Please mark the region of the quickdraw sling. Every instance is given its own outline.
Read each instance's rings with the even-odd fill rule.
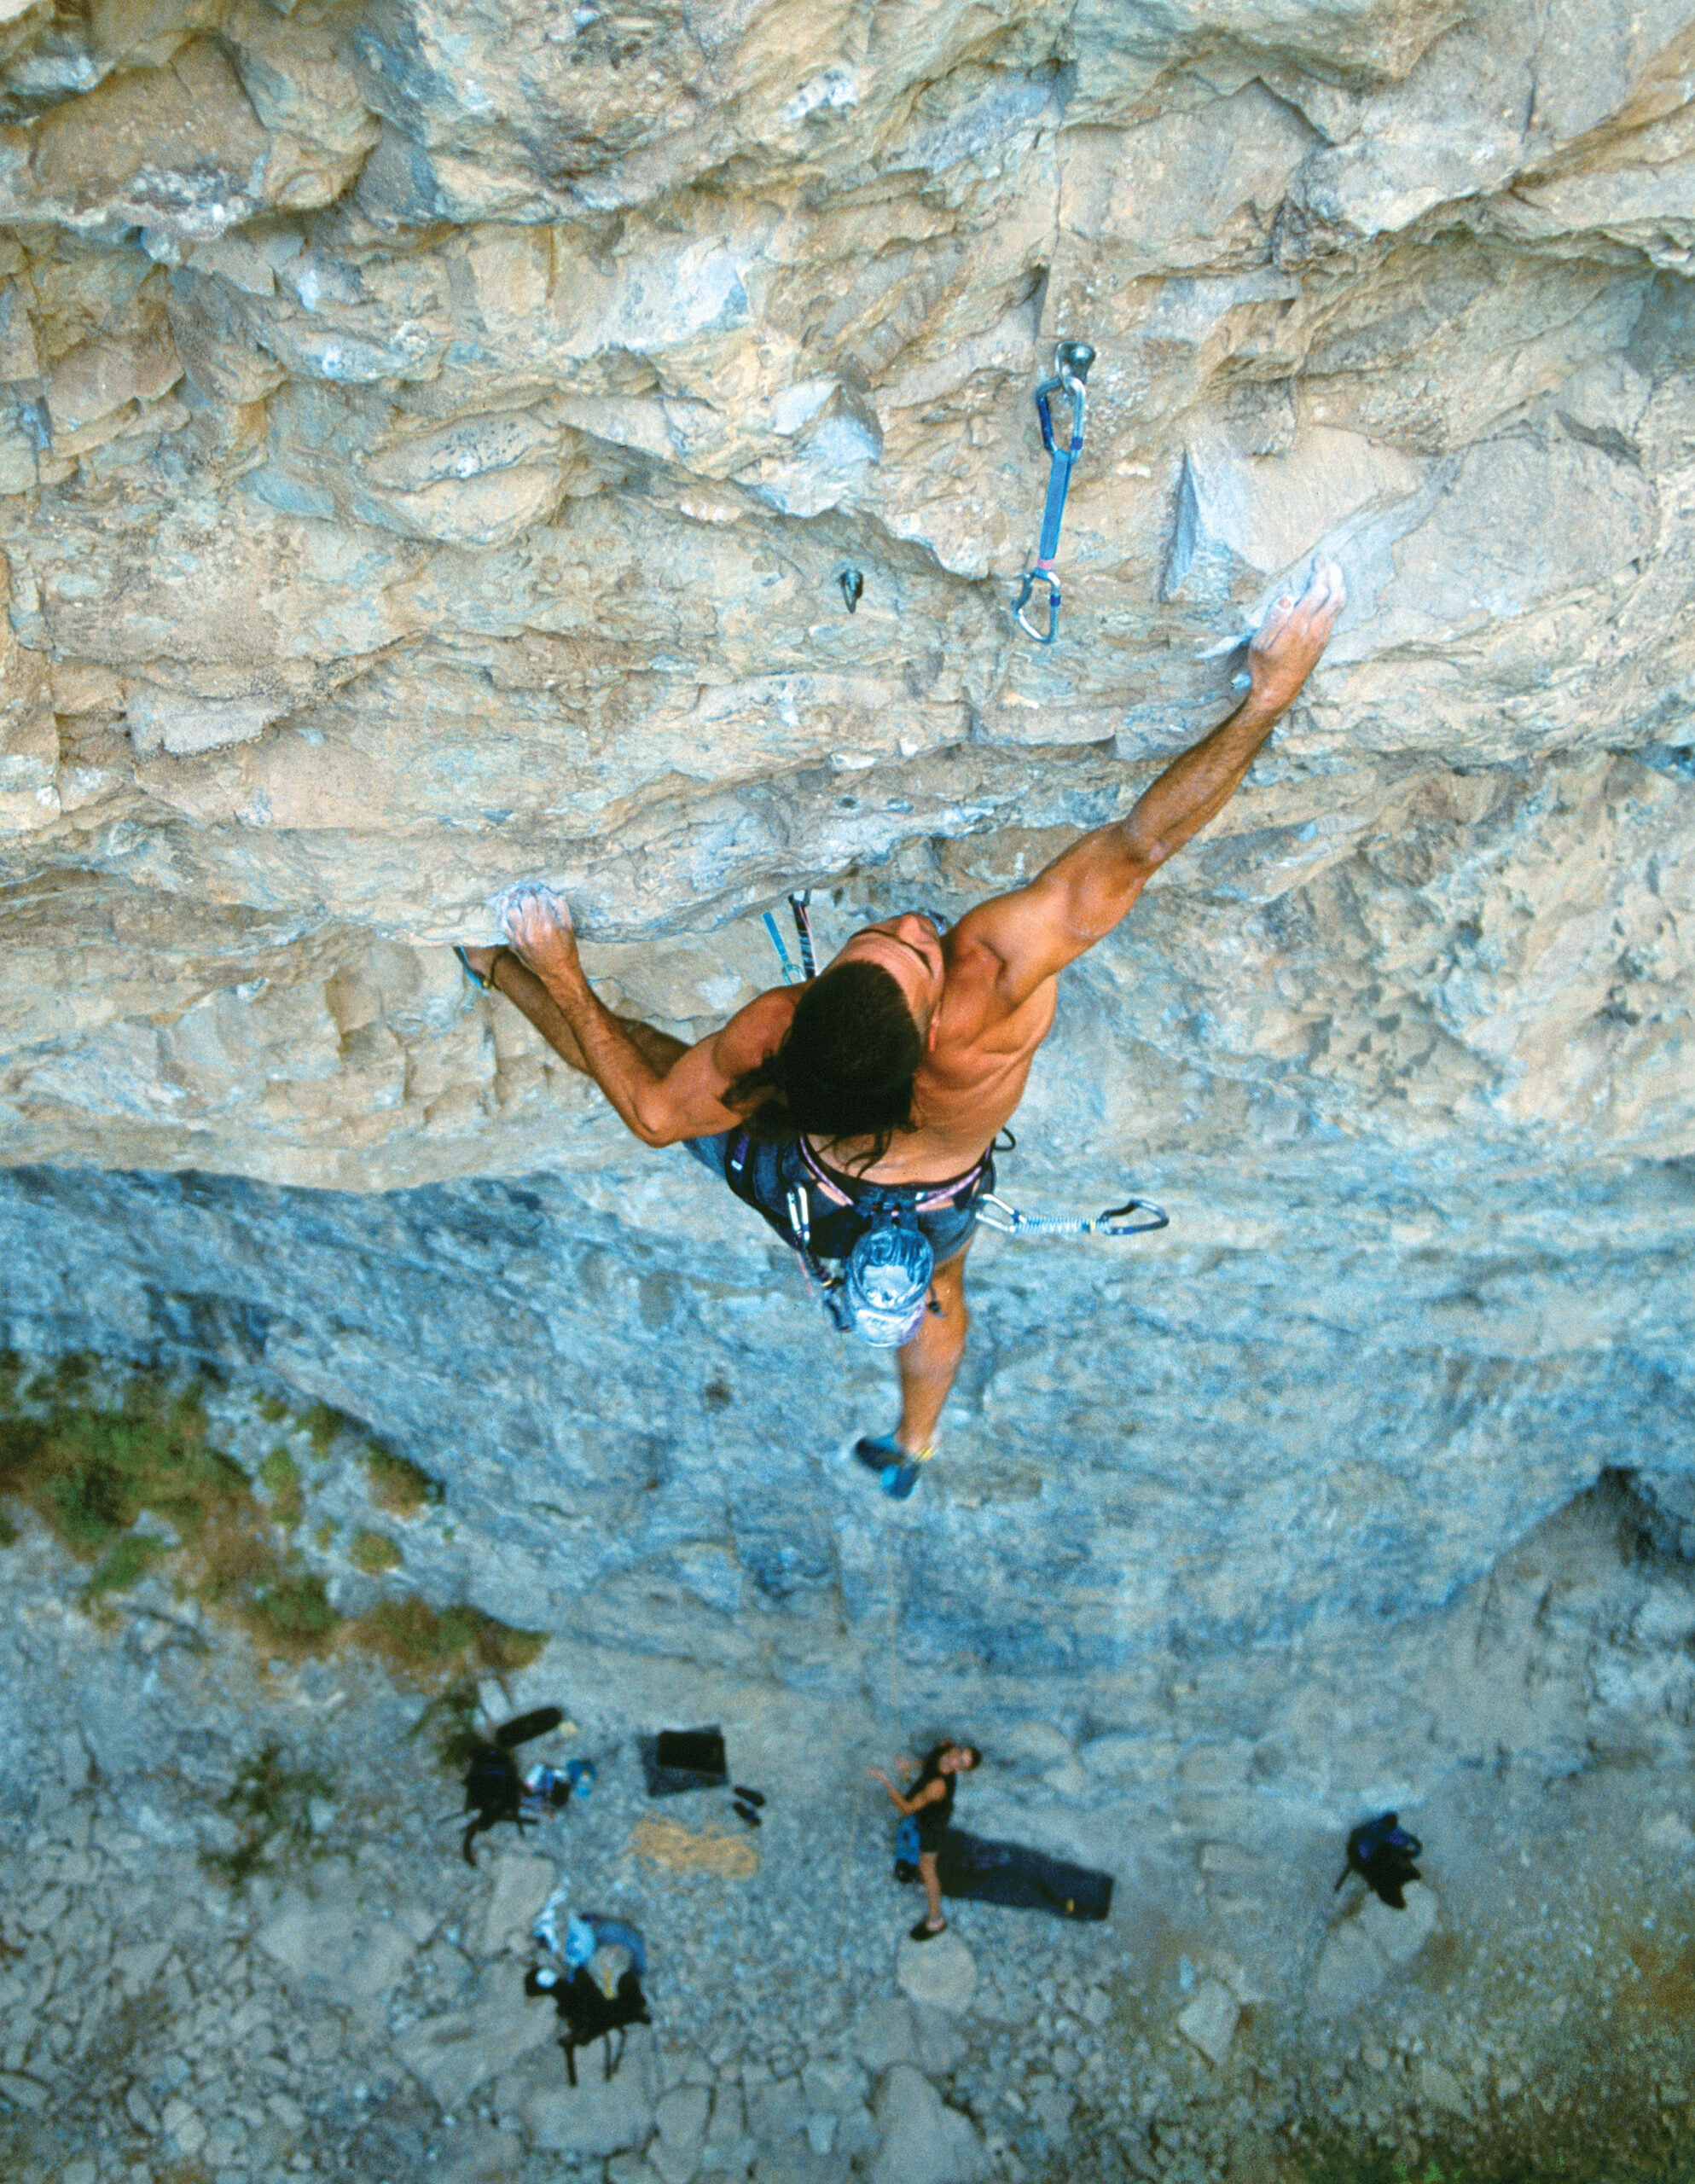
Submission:
[[[1052,644],[1058,637],[1061,600],[1060,585],[1054,567],[1072,468],[1083,447],[1087,401],[1085,380],[1096,353],[1087,343],[1060,343],[1056,351],[1055,376],[1039,386],[1035,396],[1044,448],[1052,458],[1036,563],[1021,577],[1020,588],[1011,605],[1019,626],[1039,644]],[[1069,442],[1056,445],[1050,406],[1050,396],[1061,390],[1070,397],[1072,407]],[[1045,632],[1030,622],[1025,610],[1038,581],[1048,588],[1048,625]]]

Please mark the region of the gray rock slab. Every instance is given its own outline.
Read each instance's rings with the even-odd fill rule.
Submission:
[[[1222,2066],[1228,2057],[1240,2013],[1239,2004],[1222,1981],[1210,1978],[1200,1982],[1193,1995],[1177,2017],[1178,2030],[1216,2066]]]
[[[507,1849],[494,1860],[493,1885],[482,1925],[481,1948],[485,1955],[527,1949],[531,1922],[555,1885],[557,1872],[551,1860]]]
[[[850,2036],[853,2053],[867,2071],[877,2076],[896,2062],[910,2060],[916,2048],[917,2024],[912,2007],[903,1995],[878,1996],[863,2005],[854,2021]]]
[[[401,1977],[414,1945],[403,1924],[361,1900],[348,1880],[325,1898],[291,1891],[258,1934],[258,1946],[300,1985],[321,1991],[355,2010],[373,2029],[380,2023],[386,1999]]]
[[[521,2122],[532,2146],[542,2152],[607,2156],[645,2146],[654,2127],[656,2064],[652,2029],[638,2025],[630,2029],[621,2065],[609,2082],[588,2052],[579,2058],[577,2087],[560,2082],[549,2089],[532,2093],[521,2108]]]
[[[711,2105],[711,2094],[705,2086],[687,2083],[675,2087],[659,2099],[655,2106],[656,2136],[648,2150],[648,2158],[668,2184],[688,2184],[699,2166]]]
[[[1411,1961],[1424,1947],[1437,1927],[1440,1907],[1437,1893],[1425,1882],[1411,1882],[1403,1890],[1405,1909],[1398,1911],[1370,1894],[1362,1901],[1356,1916],[1361,1928],[1393,1966],[1402,1966]]]
[[[485,1984],[482,1995],[473,2007],[422,2019],[395,2037],[395,2053],[444,2108],[451,2111],[475,2089],[553,2037],[558,2023],[550,2001],[525,1997],[517,1972],[506,1972]]]
[[[975,1957],[967,1944],[950,1928],[925,1943],[915,1942],[909,1934],[903,1936],[897,1949],[897,1984],[914,2002],[951,2012],[964,2011],[970,2004],[978,1983]]]
[[[868,2170],[870,2184],[975,2184],[989,2172],[987,2157],[977,2129],[968,2117],[948,2106],[929,2081],[910,2064],[897,2063],[885,2074],[878,2088],[873,2108],[883,2142]]]

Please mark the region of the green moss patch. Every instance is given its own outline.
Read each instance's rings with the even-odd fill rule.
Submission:
[[[300,1523],[304,1512],[300,1472],[292,1455],[285,1447],[278,1445],[264,1459],[258,1468],[258,1480],[270,1496],[276,1519],[291,1529]]]
[[[440,1687],[453,1683],[467,1674],[510,1673],[535,1661],[546,1646],[547,1634],[525,1631],[503,1624],[467,1605],[455,1605],[438,1612],[415,1594],[379,1603],[360,1618],[354,1627],[360,1642],[409,1679]]]
[[[444,1500],[442,1484],[413,1462],[375,1445],[369,1449],[365,1459],[369,1497],[374,1507],[403,1518],[413,1517]]]
[[[545,1636],[512,1629],[466,1606],[438,1610],[414,1595],[383,1601],[358,1618],[346,1618],[330,1602],[324,1576],[310,1566],[294,1536],[305,1514],[303,1481],[291,1452],[279,1444],[259,1464],[258,1481],[213,1443],[200,1387],[136,1374],[112,1398],[96,1394],[90,1361],[74,1358],[34,1377],[20,1394],[17,1361],[0,1358],[0,1497],[28,1506],[73,1557],[90,1566],[83,1603],[100,1609],[149,1575],[167,1576],[176,1591],[245,1628],[267,1653],[294,1658],[351,1645],[374,1653],[406,1680],[433,1691],[465,1677],[520,1667],[540,1653]],[[403,1460],[374,1454],[369,1470],[374,1499],[403,1514],[439,1496],[434,1481]],[[357,1566],[374,1575],[398,1566],[401,1550],[386,1533],[364,1527],[354,1532],[349,1552]],[[322,1405],[301,1421],[323,1455],[351,1426],[342,1414]],[[144,1513],[165,1521],[171,1537],[134,1529]],[[0,1546],[16,1540],[16,1525],[0,1513]],[[316,1534],[321,1548],[335,1536],[328,1521]]]
[[[170,1549],[168,1542],[155,1536],[131,1534],[119,1538],[84,1585],[82,1596],[85,1605],[96,1602],[102,1594],[121,1591],[139,1581]]]
[[[90,1560],[108,1549],[146,1508],[165,1519],[187,1546],[199,1545],[218,1519],[251,1496],[251,1483],[238,1464],[206,1444],[206,1419],[196,1385],[177,1391],[149,1377],[131,1381],[116,1408],[49,1397],[44,1412],[0,1418],[0,1491],[29,1504],[75,1555]]]
[[[311,1406],[299,1415],[298,1423],[309,1437],[316,1459],[321,1463],[328,1461],[341,1434],[357,1431],[352,1421],[343,1414],[328,1404],[320,1403]]]
[[[368,1574],[379,1574],[398,1565],[402,1559],[400,1548],[386,1534],[363,1526],[355,1531],[349,1544],[349,1556],[357,1567]]]

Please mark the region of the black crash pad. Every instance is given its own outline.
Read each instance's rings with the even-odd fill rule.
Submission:
[[[1112,1875],[1063,1862],[1023,1844],[978,1838],[960,1829],[945,1832],[937,1855],[938,1876],[943,1896],[1013,1908],[1032,1908],[1079,1920],[1102,1920],[1109,1915],[1114,1882]]]
[[[659,1797],[726,1786],[729,1780],[724,1743],[721,1731],[715,1726],[688,1731],[663,1731],[656,1736],[641,1738],[637,1742],[649,1797]]]

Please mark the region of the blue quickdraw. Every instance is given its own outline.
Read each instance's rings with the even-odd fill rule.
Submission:
[[[993,1194],[985,1194],[977,1202],[977,1219],[984,1225],[1007,1234],[1089,1235],[1127,1236],[1157,1231],[1170,1226],[1170,1216],[1152,1201],[1132,1199],[1120,1207],[1106,1210],[1097,1217],[1048,1217],[1025,1213]],[[1146,1217],[1132,1220],[1133,1214]]]
[[[1023,574],[1019,590],[1011,604],[1018,624],[1036,642],[1051,645],[1058,636],[1061,598],[1060,587],[1054,566],[1071,472],[1083,445],[1086,414],[1085,380],[1096,352],[1088,344],[1068,342],[1057,346],[1055,363],[1056,376],[1042,383],[1035,394],[1044,447],[1053,459],[1035,566]],[[1070,395],[1072,405],[1071,428],[1068,445],[1055,445],[1049,398],[1060,390]],[[1045,634],[1030,622],[1025,611],[1038,580],[1048,587],[1049,622]]]
[[[764,912],[763,921],[778,956],[785,984],[806,983],[816,976],[816,958],[810,914],[810,890],[807,889],[790,895],[787,899],[793,917],[801,959],[798,965],[788,950],[773,913]]]

